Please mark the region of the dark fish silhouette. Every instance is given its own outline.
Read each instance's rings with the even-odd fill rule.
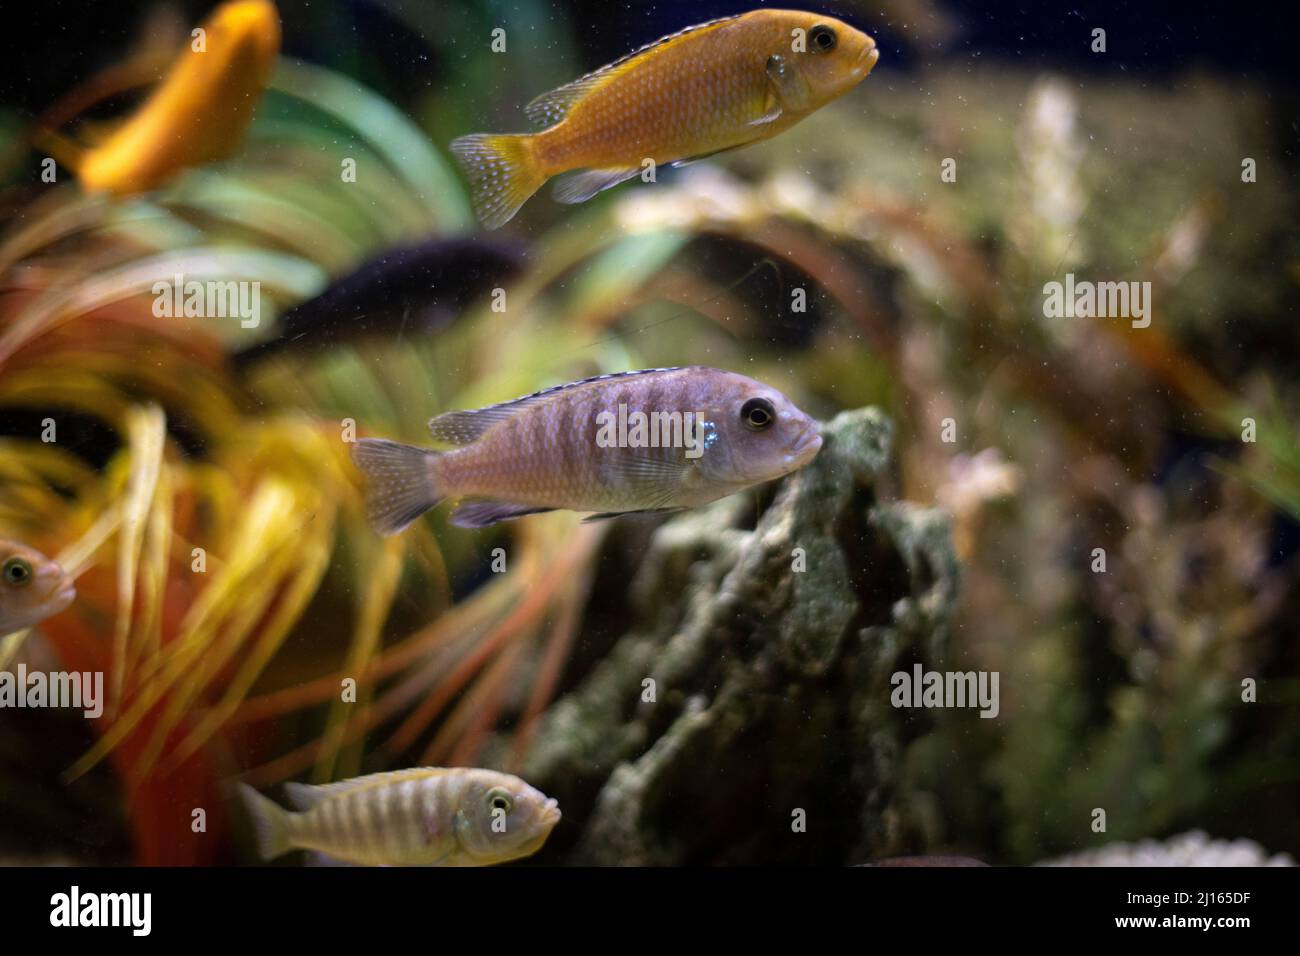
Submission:
[[[526,260],[522,244],[476,239],[437,239],[388,250],[332,283],[321,294],[290,309],[279,318],[277,337],[238,352],[232,357],[236,367],[245,367],[267,357],[288,350],[321,350],[369,336],[424,335],[447,327],[469,304],[520,275]]]

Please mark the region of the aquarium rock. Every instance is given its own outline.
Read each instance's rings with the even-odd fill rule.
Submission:
[[[523,773],[560,800],[568,821],[581,821],[580,833],[559,831],[542,859],[590,864],[649,865],[860,861],[894,853],[909,811],[897,794],[906,744],[929,726],[925,712],[890,706],[890,677],[917,662],[933,668],[942,660],[958,577],[946,515],[930,509],[878,500],[874,489],[889,460],[893,425],[878,409],[844,412],[824,427],[825,446],[813,463],[786,479],[751,528],[753,499],[738,495],[667,522],[655,531],[631,587],[637,624],[574,690],[551,706]]]

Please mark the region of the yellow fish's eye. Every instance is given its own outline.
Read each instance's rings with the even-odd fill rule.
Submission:
[[[832,51],[837,43],[837,37],[833,28],[824,24],[818,24],[811,29],[809,36],[812,44],[811,48],[814,53],[824,53]]]
[[[513,810],[513,801],[509,793],[503,789],[497,788],[491,791],[488,795],[488,801],[490,808],[494,811],[500,811],[508,815]]]
[[[771,402],[764,398],[754,398],[749,400],[742,406],[741,417],[744,424],[749,428],[756,431],[761,431],[771,426],[776,418],[775,409]]]
[[[4,582],[10,586],[21,587],[30,583],[33,573],[31,564],[23,558],[13,557],[4,562],[2,574]]]

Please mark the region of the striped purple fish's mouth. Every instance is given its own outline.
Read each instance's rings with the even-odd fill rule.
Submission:
[[[812,460],[820,450],[823,442],[818,424],[814,422],[807,425],[799,437],[792,451],[785,456],[786,462],[792,470],[802,467]]]

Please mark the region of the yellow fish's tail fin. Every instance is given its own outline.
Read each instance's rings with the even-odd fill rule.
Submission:
[[[260,857],[264,860],[271,860],[293,849],[288,826],[289,812],[245,783],[238,783],[237,791],[253,823]]]
[[[353,446],[352,458],[367,481],[367,514],[372,525],[379,534],[387,536],[400,532],[440,501],[443,495],[435,483],[432,463],[441,453],[392,441],[377,439],[362,439]]]
[[[513,135],[475,134],[456,139],[451,145],[451,150],[462,166],[471,185],[473,206],[481,222],[489,229],[499,228],[512,218],[527,199],[537,191],[548,177],[537,165],[532,148],[534,137],[528,134]]]

